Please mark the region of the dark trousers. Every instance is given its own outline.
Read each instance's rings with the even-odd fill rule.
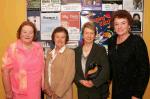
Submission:
[[[107,99],[107,98],[109,94],[109,86],[106,84],[103,85],[97,88],[96,87],[90,88],[83,87],[77,88],[78,90],[78,99]]]

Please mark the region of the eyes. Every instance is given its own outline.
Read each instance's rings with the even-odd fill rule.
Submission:
[[[118,22],[114,23],[114,26],[122,25],[126,25],[128,23],[124,21],[125,22]]]
[[[33,31],[24,31],[24,30],[20,32],[23,34],[32,34],[30,35],[34,34]]]
[[[84,34],[92,34],[92,35],[96,33],[92,32],[84,32]]]

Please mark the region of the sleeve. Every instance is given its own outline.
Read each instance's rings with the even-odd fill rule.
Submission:
[[[13,48],[9,47],[4,54],[4,56],[2,58],[2,63],[3,61],[2,66],[2,71],[4,69],[8,69],[8,70],[12,69],[13,65],[12,67],[13,62],[12,53],[12,49]]]
[[[59,85],[58,86],[58,87],[55,92],[56,95],[60,97],[62,97],[69,88],[73,86],[70,85],[72,85],[74,77],[75,71],[75,56],[74,51],[71,51],[71,53],[69,53],[66,59],[67,61],[66,62],[66,66],[68,67],[64,68],[65,70],[64,71],[64,75]]]
[[[48,75],[48,67],[49,55],[47,54],[49,54],[51,50],[48,50],[47,53],[46,57],[47,56],[45,60],[44,74],[44,91],[49,91],[50,89],[49,83],[48,78],[49,80]]]
[[[45,67],[44,54],[42,46],[40,49],[41,59],[42,72],[42,91],[44,88],[44,69]]]
[[[83,80],[80,76],[80,74],[77,69],[77,67],[74,69],[76,69],[74,81],[77,86],[82,86],[84,85],[80,85],[82,84],[78,81]]]
[[[101,51],[102,51],[100,54],[100,58],[99,56],[100,62],[102,64],[100,64],[102,67],[102,69],[97,78],[93,80],[94,85],[97,87],[98,87],[103,84],[107,82],[109,79],[109,68],[108,59],[106,51],[104,47],[103,46]]]
[[[12,49],[13,48],[9,47],[2,58],[3,64],[2,65],[2,69],[1,67],[2,71],[2,79],[5,91],[6,95],[9,94],[13,93],[12,92],[11,86],[10,75],[10,71],[12,70],[13,66],[12,50]]]
[[[109,76],[109,80],[112,81],[112,77],[113,71],[112,73],[112,68],[111,64],[112,64],[110,52],[111,48],[112,50],[112,45],[113,45],[111,41],[110,40],[110,39],[107,40],[108,48],[108,56],[109,68],[110,71]]]
[[[134,86],[134,90],[135,88],[133,96],[140,97],[138,98],[142,97],[147,86],[149,79],[149,61],[147,48],[145,43],[143,39],[139,37],[138,37],[135,44],[136,45],[135,49],[135,53],[137,66],[137,75],[135,80],[136,84]]]
[[[75,76],[74,81],[77,86],[84,86],[82,85],[81,84],[79,81],[84,79],[82,78],[80,73],[79,70],[78,65],[77,67],[78,63],[78,60],[77,49],[75,49]]]

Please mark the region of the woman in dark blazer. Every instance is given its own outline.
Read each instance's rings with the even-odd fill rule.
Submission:
[[[86,23],[85,23],[82,29],[83,41],[83,45],[76,48],[75,51],[75,63],[76,69],[75,78],[75,82],[77,86],[78,94],[78,99],[105,99],[107,98],[109,89],[108,89],[109,71],[108,60],[106,52],[104,47],[98,45],[94,43],[94,41],[96,34],[96,29],[93,23],[89,22],[88,22]],[[88,72],[88,68],[89,68],[91,64],[95,64],[97,65],[99,69],[98,70],[100,71],[95,78],[91,79],[87,79],[86,76]]]

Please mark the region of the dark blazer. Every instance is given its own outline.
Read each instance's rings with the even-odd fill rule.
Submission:
[[[75,65],[76,69],[75,78],[75,83],[77,86],[78,91],[78,95],[82,93],[82,95],[85,91],[85,94],[91,93],[91,95],[94,91],[95,95],[97,92],[98,96],[100,94],[108,93],[108,86],[109,74],[109,70],[108,59],[107,54],[105,48],[94,43],[90,52],[89,56],[88,56],[86,64],[86,68],[85,73],[87,72],[87,68],[89,65],[89,64],[94,62],[95,63],[102,66],[102,69],[97,78],[93,80],[94,86],[91,88],[84,87],[79,81],[81,80],[85,80],[84,74],[83,74],[81,62],[82,50],[82,46],[77,47],[75,50]],[[82,99],[87,99],[84,97],[82,97]]]

